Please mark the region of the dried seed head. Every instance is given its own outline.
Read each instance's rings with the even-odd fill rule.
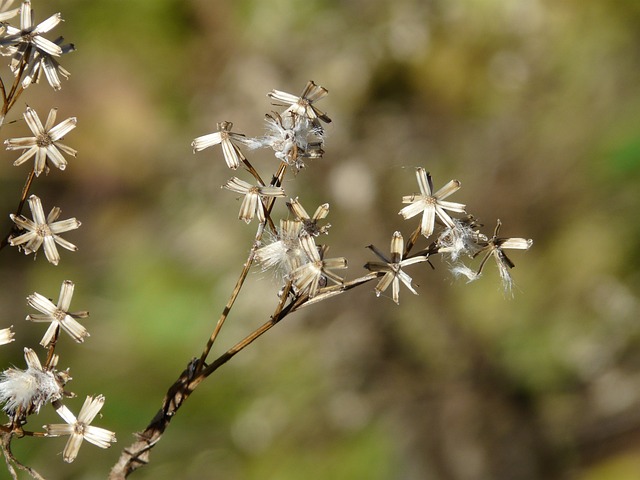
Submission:
[[[27,370],[9,368],[0,374],[0,402],[4,404],[3,410],[15,420],[33,413],[38,413],[42,406],[59,399],[63,396],[63,388],[66,381],[70,379],[68,372],[57,372],[53,370],[44,370],[36,354],[32,349],[24,348]]]

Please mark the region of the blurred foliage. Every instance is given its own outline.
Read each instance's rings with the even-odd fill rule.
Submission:
[[[70,409],[77,411],[85,394],[103,393],[108,400],[96,424],[116,430],[119,443],[106,453],[86,444],[72,466],[61,462],[62,439],[14,441],[15,455],[53,479],[99,479],[157,410],[165,390],[204,345],[251,245],[253,230],[236,220],[238,200],[218,187],[230,176],[218,150],[191,154],[190,141],[226,119],[247,135],[260,136],[271,88],[298,93],[310,78],[331,91],[322,106],[334,120],[327,130],[326,155],[284,186],[310,210],[324,201],[331,204],[330,252],[349,258],[352,279],[369,257],[363,246],[372,242],[384,250],[394,229],[408,234],[414,225],[400,222],[401,196],[416,190],[413,166],[426,166],[438,185],[457,177],[464,186],[455,196],[490,229],[500,217],[504,235],[535,239],[531,252],[514,254],[515,298],[503,295],[493,268],[473,285],[452,279],[443,261],[411,272],[420,287],[418,298],[402,291],[400,308],[364,289],[295,314],[215,374],[189,399],[137,478],[228,479],[525,479],[634,480],[639,477],[640,420],[639,223],[634,219],[640,203],[640,7],[637,1],[467,0],[290,0],[225,2],[218,0],[33,0],[36,21],[60,10],[66,21],[57,30],[78,48],[61,62],[73,73],[57,94],[44,85],[29,89],[12,119],[19,119],[24,102],[42,111],[57,105],[60,117],[77,116],[80,123],[65,141],[81,152],[64,173],[53,171],[34,186],[47,209],[56,204],[84,225],[67,237],[81,248],[75,255],[65,251],[57,268],[6,249],[1,252],[3,325],[14,324],[19,340],[1,350],[3,365],[22,366],[22,348],[40,341],[38,326],[25,325],[26,295],[34,291],[56,298],[61,280],[72,279],[77,286],[72,308],[91,310],[87,325],[92,336],[81,346],[62,340],[60,366],[72,368]],[[220,353],[269,317],[278,290],[269,273],[254,272],[220,340]],[[14,209],[26,171],[12,167],[13,153],[2,154],[0,199],[4,213]],[[266,151],[248,155],[267,176],[275,164]],[[3,138],[23,135],[24,123],[3,125]],[[49,410],[32,427],[55,419]]]

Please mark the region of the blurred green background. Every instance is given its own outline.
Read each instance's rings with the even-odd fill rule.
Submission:
[[[118,443],[107,452],[85,444],[72,466],[61,461],[65,439],[24,439],[13,443],[15,455],[51,479],[103,479],[124,446],[151,420],[167,388],[206,341],[248,253],[255,229],[237,220],[238,200],[220,187],[230,176],[218,149],[192,155],[190,140],[215,130],[216,121],[232,120],[235,130],[254,137],[263,134],[263,115],[272,109],[265,94],[273,88],[298,94],[310,78],[331,91],[320,105],[334,120],[327,128],[326,154],[284,185],[311,212],[321,202],[331,203],[330,256],[348,256],[352,279],[372,256],[363,247],[371,242],[385,251],[395,229],[408,236],[415,224],[398,217],[402,196],[416,191],[414,166],[427,167],[438,187],[456,177],[464,186],[451,200],[462,202],[490,228],[500,217],[504,236],[534,238],[532,251],[513,253],[514,298],[502,293],[494,264],[472,285],[452,278],[445,262],[410,270],[421,295],[402,290],[399,308],[387,297],[376,299],[370,286],[294,314],[212,376],[186,403],[151,456],[151,464],[131,477],[142,479],[532,480],[537,479],[623,480],[640,478],[640,379],[639,252],[640,120],[640,4],[635,0],[290,0],[225,2],[217,0],[33,0],[36,22],[59,10],[66,21],[46,37],[64,36],[78,48],[61,62],[73,75],[56,94],[45,84],[29,88],[7,120],[19,119],[27,103],[44,116],[55,105],[60,119],[78,116],[78,126],[64,141],[80,152],[65,172],[55,170],[33,186],[48,211],[55,204],[84,224],[64,237],[80,246],[75,254],[63,250],[58,268],[9,248],[0,251],[0,326],[14,325],[18,340],[0,350],[2,365],[24,367],[23,346],[37,346],[44,328],[24,322],[27,295],[35,291],[56,299],[64,278],[77,283],[72,309],[92,311],[86,323],[92,336],[81,346],[64,337],[59,345],[60,367],[72,367],[70,389],[79,395],[66,403],[77,413],[86,394],[105,394],[107,401],[97,424],[117,431]],[[267,318],[275,305],[278,286],[270,274],[254,270],[219,342],[219,354]],[[0,199],[5,233],[27,170],[10,166],[16,153],[1,152]],[[267,178],[276,164],[268,151],[247,154]],[[3,126],[2,139],[26,135],[22,121]],[[49,409],[29,421],[29,428],[59,421]]]

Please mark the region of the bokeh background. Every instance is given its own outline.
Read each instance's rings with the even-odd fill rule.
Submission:
[[[55,205],[84,224],[65,237],[79,246],[77,254],[64,251],[58,268],[8,248],[0,251],[0,326],[14,325],[18,340],[0,351],[3,365],[23,367],[22,348],[39,342],[43,328],[24,322],[27,295],[35,291],[56,299],[64,278],[77,283],[72,308],[92,311],[86,323],[92,336],[80,346],[63,337],[58,348],[61,367],[72,367],[69,388],[79,395],[67,403],[77,413],[85,395],[103,393],[108,400],[96,424],[117,431],[118,443],[107,452],[84,444],[74,465],[61,462],[64,439],[22,439],[13,443],[15,455],[51,479],[103,479],[120,452],[154,415],[166,389],[204,345],[250,248],[255,229],[237,220],[238,200],[220,187],[230,176],[218,149],[192,155],[190,141],[214,130],[217,121],[232,120],[235,130],[254,137],[263,133],[263,116],[271,107],[265,93],[274,88],[298,94],[310,78],[331,91],[321,105],[334,120],[327,128],[326,154],[284,185],[311,211],[321,202],[331,203],[330,254],[349,257],[351,279],[372,256],[363,246],[373,243],[386,251],[392,232],[399,229],[407,236],[415,225],[398,217],[402,196],[416,191],[414,167],[425,166],[438,186],[456,177],[464,186],[451,200],[463,202],[490,229],[500,217],[504,235],[535,239],[531,252],[514,252],[514,298],[502,292],[494,264],[472,285],[453,278],[443,262],[411,271],[421,295],[402,291],[399,308],[387,297],[376,298],[369,286],[294,314],[212,376],[186,403],[153,453],[151,464],[134,475],[140,479],[531,480],[535,479],[634,480],[640,477],[639,181],[640,177],[640,4],[635,0],[273,0],[68,0],[33,2],[36,22],[60,10],[65,20],[48,38],[61,34],[78,48],[61,62],[73,74],[55,94],[46,84],[29,88],[2,128],[2,139],[28,134],[21,115],[27,103],[42,114],[58,106],[60,119],[78,116],[78,126],[65,141],[80,152],[65,172],[53,171],[32,188],[48,209]],[[277,285],[270,273],[253,272],[216,348],[219,354],[266,319],[276,303]],[[0,166],[1,229],[6,232],[27,170],[10,166],[16,154],[3,151]],[[267,151],[249,155],[267,177],[276,164]],[[49,408],[28,423],[33,429],[59,420]]]

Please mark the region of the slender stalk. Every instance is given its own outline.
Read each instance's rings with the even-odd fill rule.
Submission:
[[[0,113],[0,126],[2,125],[7,114],[24,91],[22,84],[22,78],[27,64],[23,61],[20,65],[18,72],[15,76],[9,93],[7,94],[4,82],[0,80],[3,102],[2,109]],[[24,204],[27,198],[33,181],[35,177],[35,169],[32,169],[28,175],[27,179],[23,188],[20,201],[15,213],[17,215],[21,214]],[[9,232],[5,238],[0,241],[0,250],[7,246],[12,232]],[[28,58],[30,53],[31,45],[29,45],[23,58]]]
[[[366,275],[342,284],[343,285],[336,285],[320,289],[318,294],[311,298],[306,297],[301,297],[298,301],[294,303],[291,309],[291,313],[300,309],[300,308],[315,304],[332,297],[337,296],[347,291],[364,284],[383,275],[383,272],[372,272]]]
[[[405,250],[403,257],[403,259],[407,257],[420,236],[421,230],[420,226],[418,226],[414,232],[413,232],[409,238],[406,243]]]
[[[28,175],[22,190],[21,196],[17,209],[16,207],[15,215],[18,216],[21,214],[30,191],[30,189],[35,178],[35,168],[32,168]],[[5,236],[0,243],[0,250],[7,246],[12,233],[14,229],[12,228],[10,232]]]
[[[28,197],[31,186],[35,177],[35,168],[32,168],[28,175],[24,186],[21,194],[21,198],[17,209],[15,214],[20,215],[26,201]]]
[[[15,75],[13,84],[10,91],[6,97],[9,102],[5,102],[6,108],[5,114],[11,109],[15,102],[24,90],[22,86],[22,77],[26,68],[27,64],[24,60],[29,58],[31,53],[32,46],[29,44],[26,49],[22,57],[23,61],[20,63],[20,67],[17,74]]]
[[[22,93],[23,93],[24,89],[21,84],[20,84],[16,90],[12,90],[10,98],[7,109],[8,112],[14,105],[19,98]]]
[[[47,354],[47,358],[45,364],[45,368],[51,368],[55,354],[55,350],[60,331],[60,327],[58,326],[49,345]]]
[[[6,108],[8,105],[6,91],[5,87],[4,82],[0,76],[0,93],[2,94],[3,108],[2,110],[3,114],[3,119],[4,117],[4,113],[6,113]]]
[[[24,91],[22,84],[22,79],[26,66],[26,62],[22,61],[17,74],[15,75],[13,83],[8,94],[6,92],[4,82],[2,82],[2,89],[3,105],[1,115],[2,113],[2,120],[15,104],[15,103]],[[31,45],[28,45],[22,59],[29,58],[31,49]]]
[[[287,306],[286,301],[291,291],[291,282],[288,283],[282,293],[280,302],[270,319],[237,343],[200,372],[197,375],[190,384],[194,389],[207,377],[225,363],[242,350],[248,346],[287,316],[288,314],[293,313],[303,306],[318,302],[343,293],[349,290],[364,284],[380,276],[380,272],[373,272],[341,285],[337,285],[320,290],[321,293],[310,299],[307,295],[296,296]]]
[[[17,480],[18,478],[17,473],[13,467],[17,467],[18,469],[26,472],[33,478],[37,480],[44,480],[44,478],[35,470],[21,463],[13,454],[11,450],[11,442],[13,435],[10,433],[1,433],[1,447],[8,470],[13,479]]]
[[[262,235],[263,229],[259,228],[253,247],[244,265],[234,288],[216,324],[214,329],[207,342],[204,348],[196,367],[196,371],[201,371],[217,337],[233,306],[239,294],[250,269],[253,263],[256,247]]]
[[[203,350],[196,366],[196,371],[201,371],[212,348],[242,288],[254,260],[256,250],[260,244],[264,232],[265,224],[263,221],[259,226],[255,236],[252,249],[242,269],[235,286]],[[280,185],[286,171],[286,164],[281,163],[277,172],[272,180],[271,185]],[[270,223],[271,227],[275,230],[270,214],[275,204],[275,198],[270,198],[265,205],[265,217]],[[245,165],[252,166],[249,162],[245,160]]]
[[[251,163],[245,158],[243,158],[243,162],[248,172],[255,178],[259,185],[263,186],[267,185],[265,183],[259,174],[255,169]],[[275,226],[269,214],[271,210],[267,208],[267,207],[261,200],[262,206],[265,211],[266,220],[269,224],[271,231],[275,231]]]
[[[291,289],[291,284],[288,283],[283,294],[280,302],[270,319],[233,346],[204,369],[195,377],[189,385],[192,390],[196,388],[200,383],[220,367],[230,360],[234,356],[248,346],[278,323],[287,315],[293,312],[292,308],[295,303],[295,299],[285,308],[286,300]]]
[[[260,185],[265,186],[266,184],[250,162],[245,158],[243,158],[243,162],[247,170],[256,180]]]

